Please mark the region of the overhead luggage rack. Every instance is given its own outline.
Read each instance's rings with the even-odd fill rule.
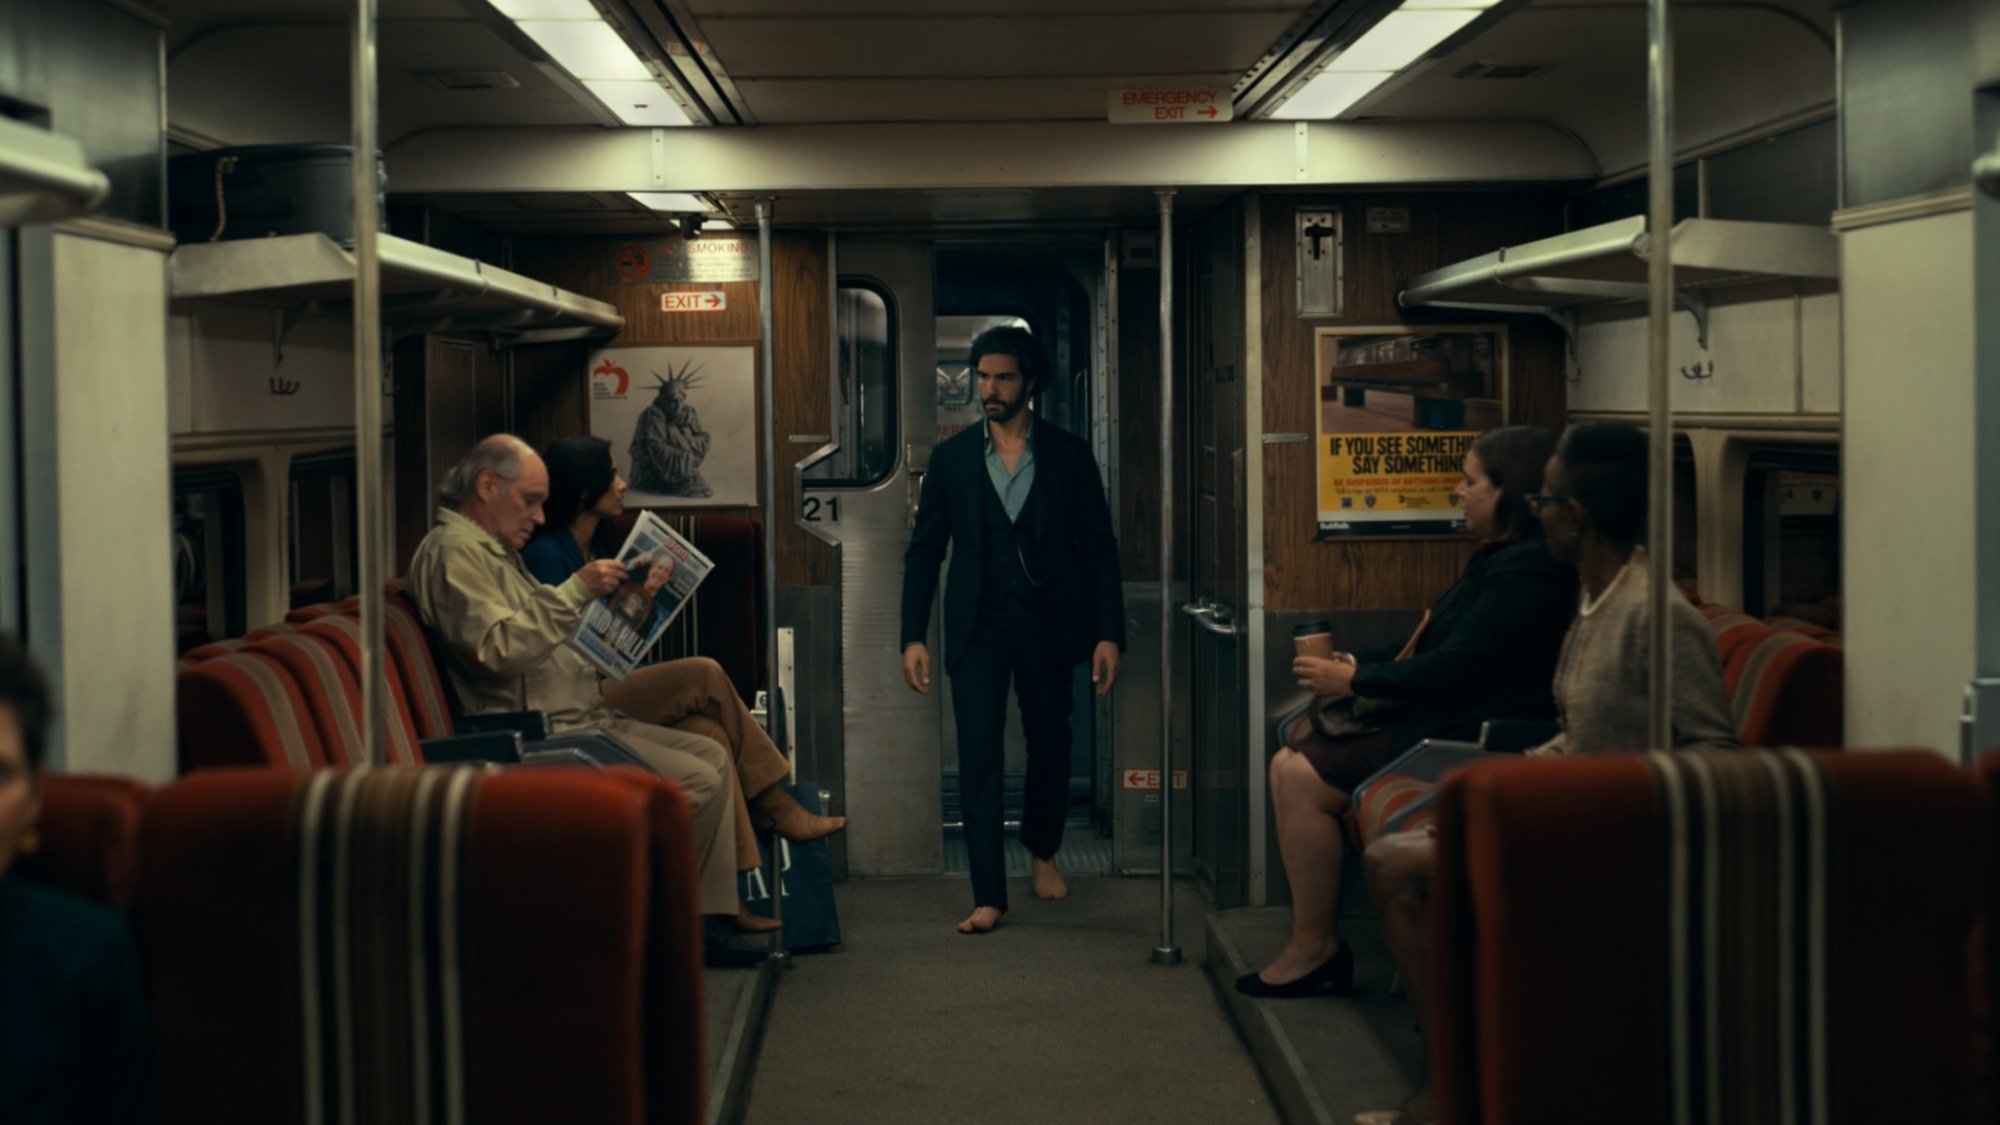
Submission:
[[[485,331],[517,344],[615,336],[624,320],[613,306],[480,261],[386,234],[379,237],[384,323],[401,336],[438,331]],[[171,257],[170,280],[174,299],[215,298],[271,307],[283,311],[287,324],[347,310],[352,300],[355,263],[352,253],[322,233],[179,245]]]
[[[73,139],[0,115],[0,228],[83,216],[96,208],[109,191],[108,177],[86,164],[80,145]]]
[[[1425,273],[1408,281],[1398,296],[1399,305],[1541,313],[1552,317],[1574,335],[1574,321],[1566,310],[1583,305],[1645,299],[1652,240],[1645,216],[1636,216],[1497,251]],[[1838,244],[1830,230],[1814,226],[1712,219],[1686,219],[1673,226],[1670,237],[1678,301],[1696,316],[1703,348],[1707,346],[1706,288],[1780,278],[1837,278]]]

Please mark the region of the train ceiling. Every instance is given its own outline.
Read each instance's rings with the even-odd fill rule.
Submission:
[[[1046,124],[1063,129],[1105,120],[1107,90],[1178,83],[1236,89],[1239,112],[1268,113],[1271,91],[1306,74],[1315,37],[1357,12],[1380,11],[1386,0],[1008,0],[594,0],[654,51],[700,128],[962,126],[969,132]],[[1644,161],[1645,0],[1505,0],[1492,12],[1343,119],[1365,123],[1469,122],[1544,129],[1580,155],[1567,176],[1618,176]],[[349,0],[157,0],[167,26],[169,128],[188,146],[346,141]],[[497,142],[563,131],[601,132],[617,122],[485,0],[380,0],[380,118],[393,191],[399,151],[450,131],[493,130]],[[1685,150],[1787,120],[1830,116],[1835,96],[1834,0],[1677,1],[1679,141]],[[1149,192],[1094,184],[1047,190],[790,191],[777,212],[782,223],[862,226],[1084,224],[1144,215],[1154,206]],[[619,191],[453,191],[428,200],[507,230],[628,230],[659,221]],[[1274,125],[1242,120],[1222,126],[1125,126],[1121,129],[1273,129]],[[1183,202],[1198,206],[1227,192],[1195,190]],[[716,198],[737,214],[745,197],[723,191]]]

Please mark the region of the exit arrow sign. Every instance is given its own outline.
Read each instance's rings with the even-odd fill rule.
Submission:
[[[660,307],[662,312],[716,312],[725,310],[728,304],[726,293],[722,291],[683,291],[679,292],[665,292],[660,295]]]
[[[1233,104],[1227,90],[1216,87],[1121,88],[1108,91],[1107,120],[1112,123],[1176,124],[1222,123],[1233,119]]]

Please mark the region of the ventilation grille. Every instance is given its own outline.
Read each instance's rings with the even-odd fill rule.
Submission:
[[[411,71],[412,76],[431,88],[448,91],[475,91],[515,89],[521,84],[510,74],[503,70],[442,69]]]
[[[1490,79],[1503,80],[1524,79],[1541,73],[1551,68],[1553,64],[1541,63],[1504,63],[1474,62],[1459,70],[1454,77],[1462,79]]]

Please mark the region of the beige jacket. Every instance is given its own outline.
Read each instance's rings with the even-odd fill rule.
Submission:
[[[440,508],[438,522],[417,548],[408,571],[407,588],[423,619],[441,641],[453,687],[468,715],[529,709],[547,712],[552,730],[605,725],[614,717],[604,704],[596,668],[566,643],[591,597],[580,576],[573,575],[559,586],[545,586],[528,573],[519,557],[481,527],[455,511]]]

